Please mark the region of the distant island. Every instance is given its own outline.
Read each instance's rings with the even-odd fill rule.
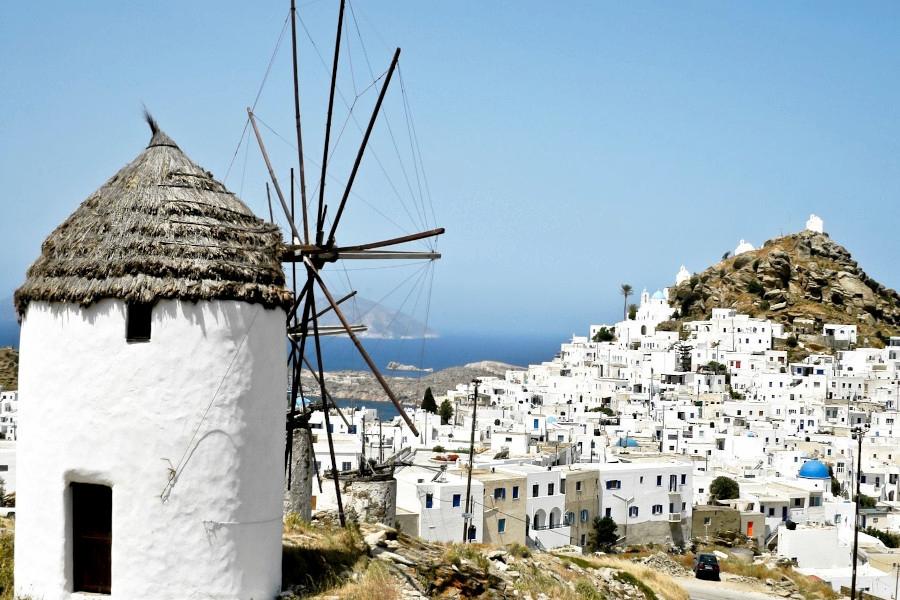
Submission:
[[[392,309],[368,299],[358,295],[341,306],[351,323],[366,326],[366,331],[359,337],[373,339],[410,339],[437,338],[439,333],[429,328],[425,324],[408,314]],[[320,325],[336,326],[341,324],[332,311],[320,319]],[[327,302],[323,299],[320,303],[324,306]]]
[[[427,386],[436,390],[454,389],[458,384],[467,383],[477,377],[498,377],[503,378],[508,370],[521,370],[522,367],[494,361],[481,361],[444,369],[420,377],[398,376],[390,376],[386,377],[391,388],[401,402],[418,405]],[[368,371],[347,370],[343,371],[324,372],[328,393],[335,398],[345,398],[367,402],[388,400],[374,376]],[[305,390],[317,390],[317,385],[312,376],[304,372],[302,382]]]
[[[433,372],[434,368],[421,368],[414,365],[403,364],[395,361],[390,361],[387,365],[387,370],[393,371],[414,372],[425,373],[429,373]]]

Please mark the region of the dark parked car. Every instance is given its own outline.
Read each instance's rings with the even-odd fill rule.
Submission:
[[[720,571],[718,561],[716,556],[712,554],[698,554],[695,559],[694,564],[694,572],[697,579],[710,579],[716,581],[720,581]]]

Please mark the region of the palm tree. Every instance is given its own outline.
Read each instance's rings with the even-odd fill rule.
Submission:
[[[628,297],[633,294],[633,289],[631,285],[624,282],[621,286],[620,291],[624,298],[624,302],[623,319],[627,319],[628,301]]]

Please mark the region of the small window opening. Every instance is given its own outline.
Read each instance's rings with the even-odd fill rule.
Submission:
[[[127,308],[127,316],[126,321],[127,327],[126,338],[128,342],[138,342],[149,341],[151,338],[151,328],[152,304],[146,303],[128,303]]]
[[[107,594],[111,594],[111,552],[112,530],[112,488],[107,486],[79,483],[71,483],[72,498],[73,568],[74,591]]]

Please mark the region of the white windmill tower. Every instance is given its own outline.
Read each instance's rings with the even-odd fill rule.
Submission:
[[[284,324],[293,296],[284,286],[280,231],[259,219],[208,172],[196,165],[148,118],[153,134],[149,147],[87,199],[47,240],[16,297],[21,326],[19,474],[15,572],[16,593],[36,598],[69,598],[78,592],[110,594],[120,598],[182,599],[187,597],[272,598],[280,589],[282,509],[283,439],[272,432],[284,431]]]

